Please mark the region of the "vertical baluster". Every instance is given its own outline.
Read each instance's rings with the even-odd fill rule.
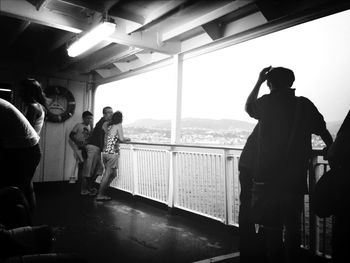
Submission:
[[[209,199],[207,204],[208,210],[208,214],[211,215],[212,213],[212,206],[213,198],[212,194],[213,192],[213,188],[210,175],[211,163],[211,161],[208,154],[205,154],[205,158],[204,161],[207,165],[206,170],[206,175],[208,192]]]
[[[184,168],[185,180],[186,188],[186,193],[185,197],[186,197],[185,201],[186,207],[190,207],[191,194],[190,190],[189,186],[190,187],[189,169],[189,163],[188,158],[189,160],[189,154],[185,153],[184,154]]]
[[[322,235],[323,233],[322,239],[323,253],[322,253],[325,258],[326,254],[326,241],[327,227],[326,218],[323,218],[323,231]],[[323,165],[323,174],[326,173],[327,169],[327,167],[324,163]]]
[[[213,178],[213,161],[212,156],[211,154],[207,154],[208,165],[208,180],[210,188],[210,195],[211,199],[210,206],[210,215],[212,215],[216,212],[214,211],[215,209],[215,191],[216,191]]]
[[[167,152],[163,152],[162,156],[160,162],[161,160],[161,167],[163,176],[162,183],[162,190],[161,194],[163,202],[164,201],[166,201],[165,192],[166,194],[166,189],[168,185],[167,186],[168,169],[168,163],[167,156]],[[176,164],[174,164],[174,169],[176,166]],[[175,174],[174,172],[173,176],[175,176]],[[177,192],[173,193],[176,194],[176,193]],[[173,177],[175,178],[177,177]],[[174,189],[176,189],[175,187]]]
[[[146,160],[147,165],[148,175],[148,195],[149,197],[153,197],[154,195],[154,181],[155,183],[154,177],[152,165],[153,163],[152,157],[154,156],[154,152],[148,151],[146,151],[147,161]]]
[[[310,206],[311,202],[312,204],[314,190],[316,181],[315,166],[316,168],[317,157],[313,157],[310,161],[309,168],[309,190],[310,194],[309,195],[309,242],[310,250],[312,254],[316,254],[317,248],[317,241],[318,237],[316,235],[316,223],[317,223],[315,214]]]
[[[182,152],[177,152],[179,153],[176,156],[178,161],[179,159],[177,172],[178,184],[178,188],[179,200],[179,204],[180,206],[184,206],[184,191],[183,174],[183,157],[181,153]]]
[[[160,196],[161,186],[160,188],[161,182],[161,170],[159,168],[159,160],[161,153],[160,151],[157,151],[155,159],[155,171],[156,179],[155,196],[157,200],[161,200]]]
[[[304,203],[302,213],[302,244],[305,248],[307,247],[306,240],[306,219],[305,202],[305,195],[304,197]]]
[[[196,153],[194,157],[195,167],[195,171],[196,177],[195,182],[197,190],[197,199],[199,210],[199,211],[203,213],[204,209],[203,208],[203,201],[202,203],[203,195],[203,189],[201,183],[201,177],[199,169],[200,166],[198,162],[198,157],[199,153]]]
[[[157,179],[157,185],[156,190],[157,198],[158,200],[162,200],[161,195],[162,187],[162,183],[163,173],[160,166],[160,159],[163,153],[160,150],[157,155],[156,161]]]
[[[209,213],[208,208],[208,203],[209,197],[207,180],[206,175],[206,170],[207,165],[205,161],[205,156],[202,152],[200,155],[200,160],[201,172],[202,180],[203,190],[205,193],[203,200],[204,200],[203,205],[204,213],[207,214]]]
[[[192,199],[193,201],[192,194],[193,192],[191,186],[191,178],[190,173],[191,175],[190,168],[191,168],[190,161],[190,153],[187,153],[185,154],[186,158],[185,157],[186,165],[186,177],[188,196],[187,203],[187,207],[191,208],[192,210]]]
[[[200,195],[197,182],[197,176],[195,158],[196,153],[192,153],[191,156],[190,163],[191,161],[191,174],[192,184],[191,184],[193,191],[193,201],[194,207],[192,208],[196,211],[201,211],[201,208],[199,202],[199,197]]]
[[[179,169],[178,164],[178,156],[176,152],[174,152],[172,153],[173,163],[173,181],[174,185],[173,190],[174,191],[173,196],[174,200],[173,201],[174,206],[178,204],[179,204],[179,190],[178,179],[179,181],[178,173]],[[165,161],[166,160],[166,156],[164,155],[163,157]],[[167,185],[167,181],[165,180],[164,182],[166,186]],[[163,162],[163,163],[165,166],[167,162]]]
[[[149,162],[150,180],[150,196],[153,198],[155,198],[155,194],[156,178],[154,163],[155,165],[154,161],[156,156],[156,151],[151,151],[149,155],[148,153],[149,158]]]
[[[145,191],[146,186],[145,185],[146,178],[147,174],[146,170],[144,157],[144,153],[142,149],[140,149],[139,154],[141,162],[141,166],[140,177],[139,177],[141,180],[142,181],[141,194],[145,195],[146,194]]]
[[[202,164],[201,166],[200,157],[201,153],[197,153],[196,155],[196,159],[197,169],[198,178],[197,183],[198,181],[198,187],[200,194],[200,198],[199,200],[201,208],[201,212],[204,213],[205,213],[205,203],[204,199],[205,195],[204,189],[203,178],[201,170]]]

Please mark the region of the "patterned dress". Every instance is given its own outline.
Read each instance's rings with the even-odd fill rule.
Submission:
[[[111,131],[113,126],[112,125],[107,128],[107,133],[105,137],[105,144],[104,148],[103,153],[112,154],[119,154],[119,138],[118,133],[117,131],[114,135]]]

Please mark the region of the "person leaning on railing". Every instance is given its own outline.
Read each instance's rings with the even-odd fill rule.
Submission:
[[[85,148],[86,150],[87,158],[84,163],[83,169],[82,176],[86,178],[86,187],[88,190],[89,194],[96,194],[97,190],[93,189],[93,184],[98,176],[102,174],[103,170],[103,167],[101,159],[101,151],[103,148],[105,132],[102,128],[103,124],[109,121],[113,113],[113,109],[109,106],[107,106],[102,109],[103,116],[96,124],[92,132],[90,137],[88,138],[87,143]]]
[[[246,101],[246,112],[253,118],[258,120],[259,128],[257,142],[257,155],[253,178],[252,201],[251,217],[254,223],[262,227],[266,242],[266,253],[270,262],[298,262],[300,251],[301,238],[300,234],[301,216],[304,200],[304,196],[307,192],[307,169],[312,150],[311,145],[311,134],[319,135],[329,148],[332,142],[332,137],[328,131],[323,117],[312,102],[304,97],[296,97],[292,88],[295,78],[293,71],[289,69],[280,67],[274,68],[270,66],[262,70],[255,86]],[[266,81],[271,93],[258,98],[260,87]],[[283,227],[286,231],[283,239]]]
[[[131,140],[124,136],[122,124],[123,120],[123,116],[121,112],[117,110],[112,116],[110,121],[105,123],[102,128],[104,129],[105,133],[105,139],[104,146],[102,152],[102,158],[105,168],[99,189],[98,194],[96,197],[96,201],[108,201],[112,198],[106,195],[106,191],[110,184],[117,175],[118,171],[118,162],[120,153],[119,148],[119,142],[127,142]]]

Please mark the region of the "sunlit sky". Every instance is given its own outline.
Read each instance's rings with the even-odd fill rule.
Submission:
[[[342,121],[350,108],[350,10],[319,19],[245,42],[189,59],[184,61],[183,76],[182,118],[190,117],[218,119],[232,119],[256,122],[244,112],[244,104],[257,79],[260,70],[268,65],[288,67],[294,71],[296,78],[293,86],[298,96],[304,96],[310,99],[324,116],[326,121]],[[171,119],[174,109],[174,81],[172,65],[159,69],[104,85],[98,88],[96,94],[95,121],[102,115],[102,108],[108,104],[116,110],[121,110],[124,114],[124,123],[131,123],[138,119],[148,118],[157,119]],[[260,94],[268,93],[267,85],[263,85]]]

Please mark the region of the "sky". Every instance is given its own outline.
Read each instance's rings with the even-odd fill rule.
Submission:
[[[283,66],[293,70],[296,78],[293,86],[296,90],[296,95],[306,97],[313,101],[327,122],[334,121],[342,121],[350,109],[350,10],[322,18],[219,50],[185,60],[183,70],[183,86],[182,117],[208,118],[215,119],[233,119],[254,122],[244,111],[244,104],[257,79],[261,69],[267,66]],[[121,110],[124,114],[124,123],[131,123],[136,120],[145,118],[160,119],[170,119],[174,112],[174,87],[173,66],[162,68],[101,86],[97,89],[96,96],[95,119],[99,119],[103,106],[110,105],[115,109]],[[259,96],[268,93],[268,87],[264,84],[261,88]]]

